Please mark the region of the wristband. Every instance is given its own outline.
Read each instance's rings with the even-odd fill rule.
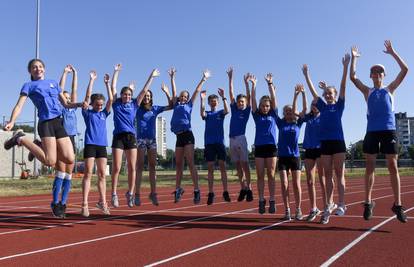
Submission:
[[[222,98],[223,102],[224,101],[228,99],[225,97]]]

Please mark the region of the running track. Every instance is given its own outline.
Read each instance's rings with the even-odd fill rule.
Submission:
[[[125,204],[124,198],[120,208],[111,210],[111,216],[103,216],[97,209],[91,209],[91,216],[85,219],[79,215],[81,195],[71,193],[67,219],[61,220],[52,218],[49,209],[50,196],[46,195],[0,198],[0,266],[204,266],[273,266],[280,265],[319,266],[410,266],[414,265],[413,253],[414,247],[414,177],[402,177],[402,197],[410,222],[403,224],[397,221],[390,210],[393,200],[392,193],[387,177],[377,177],[373,197],[377,201],[373,220],[365,221],[361,216],[363,209],[361,203],[364,198],[364,184],[362,179],[348,179],[346,198],[348,209],[344,217],[332,216],[329,225],[320,225],[318,217],[313,223],[280,220],[283,215],[283,207],[280,194],[276,196],[277,210],[275,215],[257,214],[257,199],[250,203],[235,201],[238,191],[238,184],[233,184],[229,187],[233,203],[222,203],[220,181],[216,182],[216,202],[211,206],[192,204],[192,189],[188,186],[181,202],[177,204],[172,203],[172,188],[159,188],[160,207],[153,207],[147,198],[148,188],[142,191],[143,206],[130,209]],[[302,211],[307,214],[309,208],[306,184],[302,181]],[[91,193],[90,198],[90,208],[97,200],[97,193]],[[202,188],[202,202],[206,202],[206,188]],[[294,212],[293,196],[291,192],[291,208]],[[279,182],[276,193],[280,193]]]

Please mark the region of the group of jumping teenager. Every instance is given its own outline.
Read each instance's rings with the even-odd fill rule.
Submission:
[[[163,82],[161,88],[168,100],[165,106],[153,105],[153,92],[149,89],[153,80],[161,74],[156,68],[152,71],[139,95],[134,99],[135,83],[122,87],[119,97],[117,93],[117,81],[122,65],[115,65],[112,80],[109,74],[104,74],[104,82],[107,92],[107,99],[101,93],[92,93],[97,74],[93,70],[89,74],[89,82],[84,100],[77,103],[77,71],[71,64],[65,67],[59,83],[45,78],[45,64],[39,59],[32,59],[27,66],[32,80],[24,84],[5,130],[11,131],[28,96],[37,109],[39,118],[38,131],[41,140],[32,140],[21,130],[14,131],[12,137],[4,143],[5,150],[17,145],[26,147],[29,151],[29,161],[35,157],[45,165],[54,167],[57,173],[53,183],[51,208],[54,216],[64,217],[70,188],[75,156],[75,137],[77,133],[76,109],[81,108],[86,128],[84,142],[84,152],[85,170],[82,185],[83,198],[81,212],[84,217],[89,217],[88,195],[95,163],[98,182],[99,200],[95,206],[105,214],[111,214],[106,199],[107,132],[106,121],[112,111],[114,126],[112,145],[112,186],[111,203],[114,208],[120,207],[117,188],[124,151],[126,156],[128,179],[128,190],[125,196],[128,207],[141,206],[140,192],[145,154],[147,154],[150,186],[149,198],[154,206],[159,204],[156,189],[156,153],[157,149],[155,124],[157,115],[172,108],[171,130],[177,137],[175,150],[176,168],[176,188],[174,192],[174,203],[179,202],[184,192],[181,183],[185,159],[188,165],[194,188],[193,202],[198,205],[201,201],[198,173],[194,163],[194,137],[191,125],[192,107],[200,94],[200,116],[205,121],[204,144],[204,155],[208,165],[208,186],[207,205],[213,204],[215,199],[213,187],[215,163],[217,159],[221,175],[224,201],[230,202],[225,162],[226,152],[224,142],[224,118],[230,111],[230,156],[236,167],[240,185],[238,201],[254,201],[248,159],[248,147],[245,134],[247,123],[251,113],[256,126],[254,145],[255,167],[257,176],[258,210],[260,214],[266,213],[266,205],[269,213],[276,213],[275,184],[275,172],[278,167],[285,214],[283,220],[292,220],[289,196],[289,174],[292,178],[295,209],[294,220],[304,219],[301,208],[301,163],[298,143],[301,126],[306,123],[303,143],[307,184],[311,210],[305,220],[312,221],[321,213],[321,224],[327,224],[332,213],[342,216],[346,213],[344,164],[346,149],[341,121],[345,106],[346,82],[350,63],[350,79],[363,94],[367,105],[367,130],[363,143],[363,151],[366,157],[364,219],[372,219],[375,203],[371,197],[375,178],[375,160],[379,152],[385,154],[394,196],[392,210],[401,222],[407,222],[407,217],[401,204],[400,179],[397,164],[398,151],[393,94],[408,72],[408,68],[387,39],[384,53],[391,55],[399,65],[400,71],[395,80],[388,85],[384,85],[385,69],[381,64],[373,65],[369,72],[374,85],[370,88],[356,77],[356,61],[360,55],[357,47],[352,47],[351,52],[342,58],[343,71],[339,90],[323,81],[318,83],[323,92],[320,98],[311,79],[308,65],[303,65],[302,70],[308,88],[313,97],[309,113],[304,85],[298,83],[294,89],[293,103],[283,107],[281,117],[279,113],[273,76],[270,72],[264,77],[270,93],[256,100],[256,77],[250,73],[244,74],[245,94],[235,95],[233,84],[233,68],[228,69],[230,108],[223,88],[218,88],[218,94],[208,95],[202,87],[210,76],[210,71],[204,71],[193,93],[185,90],[177,94],[175,81],[176,69],[168,69],[172,92]],[[324,209],[319,211],[316,202],[315,177],[317,169]],[[72,89],[70,93],[64,90],[68,74],[72,74]],[[335,183],[338,191],[337,205],[332,199]],[[302,110],[298,113],[297,102],[300,95],[302,99]],[[268,203],[265,197],[265,175],[268,183]],[[219,109],[219,98],[223,101],[223,109]],[[206,98],[211,110],[206,110],[205,103]]]

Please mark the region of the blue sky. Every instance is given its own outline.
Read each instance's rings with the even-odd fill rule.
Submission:
[[[162,81],[169,83],[167,69],[174,65],[177,69],[177,90],[187,89],[193,91],[204,69],[209,68],[214,76],[204,84],[209,93],[215,93],[218,87],[224,87],[228,93],[226,69],[232,65],[235,70],[235,92],[244,92],[242,75],[249,71],[258,77],[258,97],[268,92],[263,76],[268,72],[274,73],[279,107],[292,102],[294,84],[305,82],[301,70],[302,64],[308,63],[315,85],[320,79],[339,87],[342,69],[341,58],[353,44],[357,44],[362,54],[357,67],[357,74],[361,80],[370,86],[369,67],[377,63],[383,63],[387,69],[386,83],[391,82],[400,70],[391,57],[382,52],[384,39],[391,39],[396,50],[411,68],[408,75],[395,94],[396,111],[414,116],[412,102],[414,51],[412,47],[414,41],[412,12],[414,8],[414,1],[270,1],[220,0],[140,1],[129,0],[119,1],[77,0],[65,1],[41,0],[41,25],[40,58],[46,62],[46,77],[58,80],[65,65],[72,64],[79,70],[79,95],[83,97],[88,80],[88,70],[95,69],[99,76],[95,88],[95,92],[105,92],[101,80],[105,72],[112,73],[113,65],[119,62],[123,64],[118,86],[126,85],[130,80],[136,80],[139,91],[153,67],[159,68],[162,75],[153,82],[154,103],[163,104],[167,102],[159,87]],[[23,83],[29,79],[26,67],[28,61],[35,56],[35,0],[0,1],[0,9],[2,20],[0,49],[3,62],[0,66],[0,77],[2,88],[0,115],[9,117]],[[363,138],[366,125],[366,105],[362,95],[348,79],[345,111],[342,119],[346,143],[355,142]],[[192,122],[197,147],[203,147],[204,122],[199,117],[199,97],[193,110]],[[33,105],[28,100],[18,121],[33,121]],[[172,112],[165,112],[168,124],[167,146],[173,149],[176,137],[168,130]],[[254,138],[254,123],[250,117],[246,134],[250,146]],[[83,133],[84,125],[79,111],[79,129]],[[227,137],[230,115],[225,121],[225,133]],[[108,122],[108,129],[113,130],[112,116]]]

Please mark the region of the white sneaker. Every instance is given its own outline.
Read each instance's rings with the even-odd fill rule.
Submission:
[[[321,217],[321,224],[328,224],[329,222],[330,214],[328,210],[325,210],[322,216]]]
[[[333,203],[329,203],[327,208],[330,214],[336,209],[337,209],[338,205],[337,207],[337,204]]]
[[[117,195],[112,195],[111,202],[111,203],[114,208],[118,208],[119,206],[119,200]]]
[[[335,214],[339,216],[344,216],[347,208],[346,207],[345,205],[339,205],[337,209],[336,210]]]
[[[96,205],[96,207],[102,211],[104,213],[102,214],[109,215],[110,215],[110,211],[109,208],[105,202],[105,204],[101,202],[98,202]]]
[[[83,205],[81,208],[81,215],[84,217],[89,217],[89,214],[90,216],[89,210],[87,205]]]

